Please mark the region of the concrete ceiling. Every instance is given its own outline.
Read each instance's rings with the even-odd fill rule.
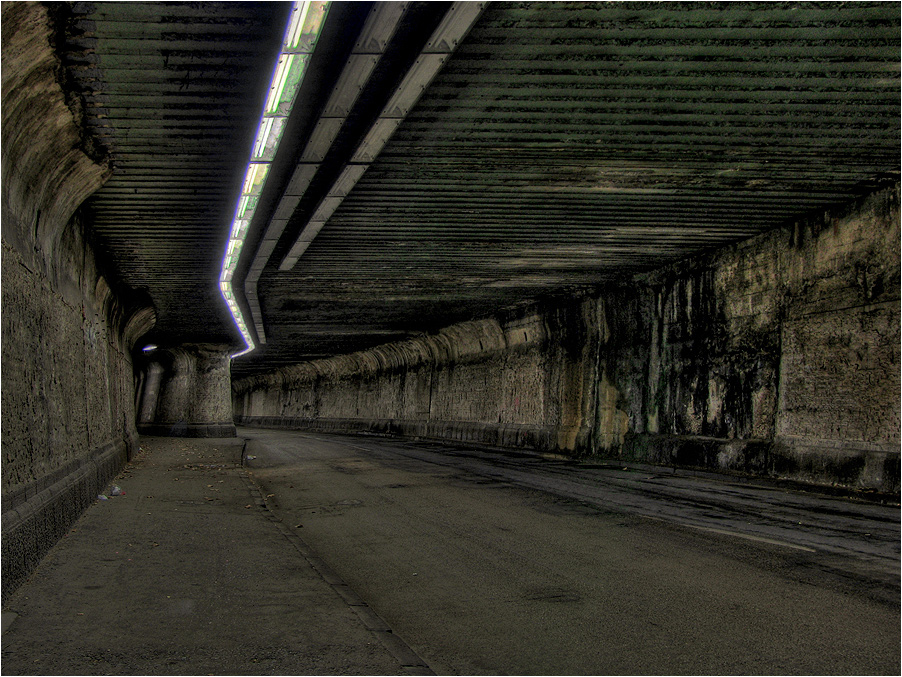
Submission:
[[[241,375],[304,359],[353,351],[536,300],[571,294],[759,233],[898,179],[900,138],[900,8],[898,3],[502,3],[489,3],[460,44],[437,46],[431,38],[451,17],[448,3],[408,3],[372,71],[360,71],[354,45],[372,10],[371,3],[334,3],[256,215],[236,277],[236,289],[249,322],[265,345],[233,362],[233,374]],[[113,156],[115,175],[90,201],[98,241],[115,258],[118,273],[133,286],[147,287],[158,305],[157,341],[239,339],[218,293],[217,277],[237,194],[288,9],[273,3],[98,3],[75,5],[64,61],[85,102],[86,124]],[[354,153],[390,105],[407,72],[441,53],[442,68],[399,124],[379,155],[364,162]],[[363,83],[355,105],[338,119],[326,104],[342,73]],[[321,227],[314,214],[347,168],[357,180]],[[326,153],[310,162],[310,136],[326,122],[338,130]]]
[[[156,341],[203,340],[236,343],[234,324],[216,286],[225,240],[272,67],[279,50],[289,6],[285,3],[204,2],[180,3],[74,3],[67,17],[63,2],[56,7],[66,38],[61,48],[71,87],[82,96],[85,128],[101,151],[107,150],[114,171],[111,179],[86,203],[95,236],[118,277],[150,292],[158,311],[158,329],[151,338]]]

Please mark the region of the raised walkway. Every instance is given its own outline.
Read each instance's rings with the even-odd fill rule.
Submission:
[[[52,674],[269,674],[292,675],[335,674],[432,674],[424,662],[311,551],[293,525],[283,524],[266,508],[263,497],[242,466],[244,441],[240,439],[186,439],[141,437],[141,451],[113,482],[126,493],[94,502],[3,608],[2,674]]]

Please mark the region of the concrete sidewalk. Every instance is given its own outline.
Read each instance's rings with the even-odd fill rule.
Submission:
[[[303,542],[295,525],[283,525],[265,508],[262,497],[241,465],[244,442],[240,439],[141,438],[142,451],[114,481],[126,494],[96,501],[45,558],[27,582],[11,596],[3,610],[2,674],[236,674],[432,674],[426,666]]]

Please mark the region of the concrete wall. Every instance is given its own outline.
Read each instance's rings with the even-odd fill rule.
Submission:
[[[563,449],[573,452],[586,448],[591,431],[584,424],[592,407],[598,301],[589,299],[562,309],[504,320],[494,319],[457,324],[431,336],[381,346],[369,351],[297,365],[268,375],[249,378],[234,385],[237,421],[339,430],[370,430],[502,445],[527,446],[542,449]]]
[[[628,423],[621,443],[604,450],[622,458],[763,474],[899,493],[900,334],[899,193],[895,187],[831,213],[821,214],[708,256],[696,258],[638,278],[634,287],[614,295],[618,311],[607,356],[607,380],[618,385],[616,412]]]
[[[547,450],[778,477],[892,493],[899,493],[899,288],[899,194],[897,186],[833,212],[818,215],[732,247],[634,278],[628,285],[599,289],[597,295],[513,316],[454,325],[433,336],[383,346],[364,352],[299,365],[233,383],[236,420],[240,423],[338,431],[371,431]]]
[[[130,352],[134,342],[153,326],[155,315],[147,299],[122,288],[114,291],[100,271],[75,209],[109,176],[107,167],[88,156],[78,124],[78,111],[68,105],[57,80],[58,64],[51,45],[56,35],[45,6],[35,3],[2,3],[2,111],[2,453],[3,597],[8,595],[124,463],[136,443],[133,370]]]

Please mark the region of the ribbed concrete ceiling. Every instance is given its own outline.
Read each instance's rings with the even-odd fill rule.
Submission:
[[[349,351],[550,294],[564,294],[767,230],[802,214],[862,194],[899,170],[899,6],[891,3],[492,3],[404,123],[289,273],[277,269],[297,230],[282,239],[258,284],[267,345],[234,363],[236,373],[285,361]]]
[[[221,298],[216,282],[241,180],[289,10],[290,3],[198,2],[102,2],[73,4],[68,18],[62,2],[56,7],[68,39],[60,46],[72,87],[83,96],[86,129],[110,155],[113,177],[87,203],[95,236],[114,264],[116,274],[134,287],[147,288],[158,308],[158,328],[150,338],[157,342],[195,340],[236,343],[234,324]]]
[[[328,189],[447,9],[447,3],[411,3],[397,33],[269,255],[259,255],[267,227],[340,69],[316,78],[295,117],[244,251],[236,288],[240,289],[255,257],[266,264],[255,276],[265,345],[232,363],[236,376],[302,359],[356,350],[540,298],[565,295],[761,232],[899,179],[900,12],[898,3],[553,3],[490,3],[389,141],[289,271],[279,269]],[[272,6],[235,3],[161,6],[136,4],[146,16],[195,14],[198,34],[190,77],[184,63],[180,75],[189,87],[206,80],[193,105],[210,112],[184,133],[199,154],[222,169],[215,199],[197,211],[227,229],[260,103],[280,33]],[[128,183],[130,171],[120,173],[93,200],[101,232],[128,282],[144,279],[164,302],[163,327],[170,334],[228,330],[215,287],[224,232],[184,238],[197,251],[181,256],[178,237],[190,221],[134,221],[134,189],[172,188],[169,205],[191,197],[198,175],[169,176],[156,166],[138,187]],[[121,168],[127,149],[149,162],[169,120],[165,112],[137,116],[137,103],[118,105],[130,113],[102,122]],[[129,5],[116,6],[114,25],[104,27],[101,2],[88,18],[95,19],[101,88],[110,102],[173,74],[166,59],[140,77],[111,70],[104,34],[116,35]],[[369,3],[332,3],[354,27],[317,47],[343,61],[369,9]],[[232,15],[245,24],[240,38],[200,29]],[[200,77],[224,62],[237,69],[234,78]],[[177,260],[179,273],[167,278],[166,263]],[[227,50],[245,51],[226,60]]]

